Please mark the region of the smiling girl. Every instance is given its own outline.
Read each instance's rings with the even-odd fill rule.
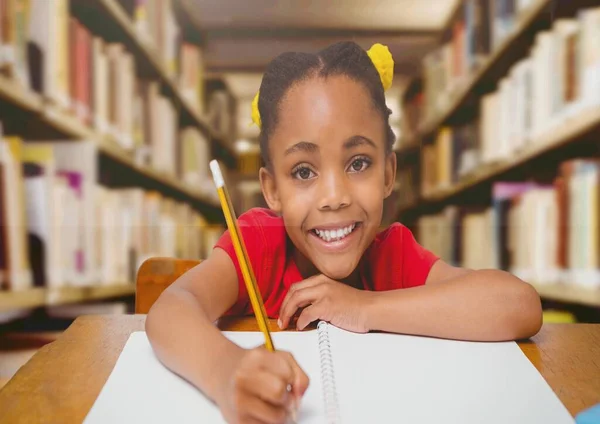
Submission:
[[[269,209],[251,209],[239,217],[239,224],[269,317],[277,318],[280,328],[287,328],[297,314],[296,327],[302,329],[315,320],[324,320],[349,331],[364,332],[373,330],[476,341],[513,340],[532,336],[540,329],[542,316],[539,296],[531,286],[502,270],[471,270],[453,267],[419,245],[407,227],[397,222],[381,232],[384,199],[391,194],[396,174],[396,157],[392,150],[394,140],[384,94],[393,77],[393,61],[386,47],[377,44],[367,52],[352,42],[337,43],[316,54],[284,53],[269,64],[254,102],[253,119],[261,127],[260,144],[265,166],[260,171],[260,184]],[[161,295],[147,316],[146,330],[157,356],[166,366],[192,383],[217,403],[228,422],[284,423],[290,405],[301,397],[310,382],[291,355],[259,348],[245,351],[225,338],[213,323],[224,314],[247,315],[253,313],[231,239],[226,231],[209,257],[176,281]],[[294,390],[290,395],[285,388],[291,384]]]

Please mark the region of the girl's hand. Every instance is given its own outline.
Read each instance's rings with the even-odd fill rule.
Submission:
[[[310,323],[317,320],[323,320],[343,329],[350,331],[361,333],[369,331],[366,324],[365,307],[371,292],[356,289],[322,275],[318,275],[292,285],[283,302],[280,311],[280,317],[278,323],[281,329],[287,328],[291,319],[299,308],[304,308],[297,319],[296,328],[301,331]]]
[[[231,371],[231,376],[223,387],[222,394],[215,399],[223,416],[228,423],[255,423],[284,424],[292,414],[309,384],[308,376],[301,369],[290,353],[282,351],[270,352],[262,346],[244,352],[235,368]],[[291,391],[287,390],[291,385]]]

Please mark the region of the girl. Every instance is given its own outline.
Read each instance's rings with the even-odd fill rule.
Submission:
[[[533,336],[541,327],[541,304],[535,289],[508,273],[497,270],[468,270],[451,266],[417,244],[410,231],[398,222],[379,233],[384,200],[392,191],[397,166],[392,148],[394,137],[388,121],[389,113],[383,91],[390,86],[394,66],[387,47],[376,45],[366,53],[355,43],[343,41],[315,54],[285,53],[273,60],[267,68],[253,107],[253,119],[261,128],[260,143],[265,165],[258,175],[269,210],[253,209],[239,216],[239,223],[269,317],[277,318],[283,330],[297,314],[296,328],[303,329],[314,320],[326,320],[339,327],[355,332],[380,331],[479,341],[513,340]],[[290,406],[299,400],[310,382],[291,355],[284,352],[272,353],[263,348],[244,350],[226,339],[213,324],[222,314],[252,314],[240,268],[228,232],[224,234],[209,257],[174,283],[160,297],[147,316],[146,330],[157,356],[169,369],[185,378],[215,401],[228,422],[274,423],[285,422]]]

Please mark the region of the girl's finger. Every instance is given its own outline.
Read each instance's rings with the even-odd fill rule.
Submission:
[[[292,354],[288,352],[281,352],[286,358],[293,370],[294,374],[294,381],[292,387],[292,392],[295,399],[299,401],[306,391],[309,385],[309,377],[299,365],[296,361]]]
[[[251,379],[243,386],[242,390],[267,402],[273,406],[279,406],[284,407],[289,404],[291,395],[288,391],[288,387],[292,385],[294,380],[294,372],[290,365],[286,363],[285,366],[289,371],[289,377],[285,379],[269,371],[263,370],[259,370],[255,371]]]
[[[311,323],[316,320],[320,318],[320,309],[318,304],[312,304],[304,309],[298,318],[296,324],[297,330],[302,330]]]
[[[290,319],[294,314],[298,308],[307,306],[319,299],[322,287],[321,285],[316,285],[308,288],[297,290],[292,294],[282,306],[280,311],[279,324],[281,329],[286,328],[289,324]]]
[[[275,424],[284,424],[291,411],[290,407],[286,404],[280,405],[276,405],[264,399],[264,393],[258,394],[259,387],[257,384],[252,392],[246,393],[245,398],[242,403],[244,414],[257,420],[262,423]]]
[[[296,291],[315,286],[321,284],[328,278],[321,274],[319,274],[308,278],[298,283],[292,284],[286,295],[282,304],[282,309],[289,299]]]

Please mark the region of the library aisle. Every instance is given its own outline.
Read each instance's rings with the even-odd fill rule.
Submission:
[[[354,40],[366,49],[376,42],[388,45],[395,61],[393,86],[385,93],[396,138],[397,182],[383,213],[385,226],[397,220],[411,229],[419,242],[451,264],[475,269],[494,268],[509,271],[535,286],[543,301],[545,322],[600,322],[600,7],[597,0],[438,0],[435,6],[418,0],[342,1],[324,9],[319,2],[300,2],[279,7],[269,0],[244,3],[226,0],[0,0],[0,388],[35,351],[53,340],[78,316],[89,314],[133,314],[137,268],[149,257],[167,257],[200,260],[206,257],[226,227],[208,165],[212,158],[219,160],[237,213],[265,204],[258,179],[261,160],[258,128],[251,124],[251,104],[267,63],[282,51],[316,51],[336,41]]]

